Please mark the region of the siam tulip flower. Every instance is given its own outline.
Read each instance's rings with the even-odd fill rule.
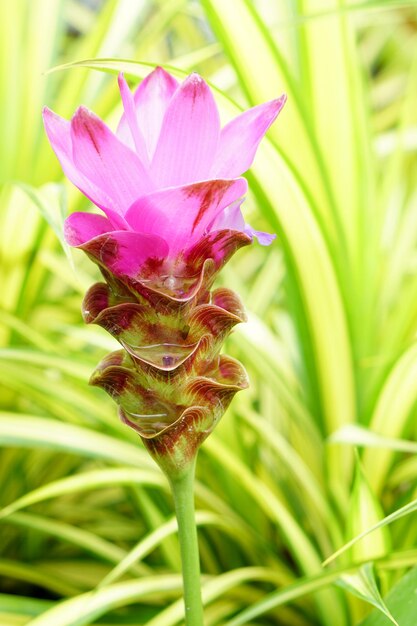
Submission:
[[[171,482],[176,506],[184,568],[184,581],[187,611],[186,625],[199,626],[203,622],[198,592],[198,556],[190,492],[198,447],[219,421],[235,393],[248,385],[245,369],[238,361],[220,353],[222,343],[235,325],[246,318],[239,297],[227,288],[211,289],[216,275],[236,250],[257,238],[262,245],[269,245],[275,236],[254,230],[245,222],[240,208],[248,187],[242,175],[251,165],[260,141],[285,103],[285,96],[247,110],[221,129],[217,107],[207,83],[195,73],[180,83],[161,68],[156,68],[132,94],[121,74],[119,84],[124,110],[115,134],[86,107],[80,107],[69,122],[47,109],[43,110],[46,133],[67,177],[104,213],[76,212],[65,221],[65,238],[70,245],[82,249],[99,267],[105,281],[92,286],[84,298],[83,311],[85,322],[99,324],[120,341],[121,349],[104,358],[89,381],[105,389],[118,403],[121,420],[136,430]]]
[[[235,295],[224,290],[210,295],[210,289],[217,273],[234,252],[257,237],[261,244],[268,245],[275,236],[253,230],[244,220],[240,207],[247,190],[247,182],[241,175],[250,167],[261,139],[284,105],[286,96],[249,109],[221,129],[218,110],[210,88],[200,76],[191,73],[181,84],[159,66],[145,78],[133,95],[121,73],[118,80],[124,111],[115,134],[94,113],[81,106],[69,122],[45,108],[44,119],[47,135],[66,175],[104,214],[75,212],[65,222],[65,236],[68,243],[85,251],[100,268],[106,281],[91,288],[84,301],[84,319],[100,324],[118,339],[125,351],[104,361],[92,379],[92,383],[103,386],[120,403],[122,419],[148,441],[188,419],[190,406],[198,407],[212,425],[217,421],[213,414],[226,407],[226,398],[247,384],[243,368],[219,355],[221,343],[234,325],[244,319],[243,308]],[[203,396],[211,399],[211,408],[204,406]],[[144,393],[153,383],[159,391]],[[195,391],[194,379],[199,380],[199,395]]]

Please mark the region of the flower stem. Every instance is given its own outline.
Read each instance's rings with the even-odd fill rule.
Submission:
[[[175,505],[181,554],[185,612],[185,626],[203,626],[204,622],[202,602],[201,598],[200,567],[197,532],[195,521],[194,506],[194,484],[195,460],[183,475],[170,481]]]

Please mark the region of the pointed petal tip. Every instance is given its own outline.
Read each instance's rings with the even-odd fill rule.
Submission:
[[[275,100],[278,110],[279,113],[284,106],[288,98],[286,93],[283,93],[280,97]]]
[[[131,94],[129,86],[124,76],[123,72],[118,73],[118,84],[120,93],[125,111],[126,111],[127,99],[128,98],[132,99],[133,101],[133,95]]]
[[[66,145],[66,139],[69,134],[69,121],[55,113],[55,112],[45,106],[42,111],[42,116],[46,134],[52,147],[59,157],[57,150],[62,151],[64,145]]]
[[[272,114],[271,121],[271,125],[283,108],[287,100],[287,94],[283,93],[282,95],[275,99],[265,103],[265,109],[267,110],[269,109]]]
[[[73,115],[71,119],[71,123],[75,122],[76,123],[81,123],[89,121],[94,121],[98,120],[101,121],[96,114],[84,105],[80,105],[76,110]]]
[[[183,86],[187,86],[189,85],[193,87],[195,89],[202,88],[206,88],[210,90],[209,86],[202,76],[196,72],[193,72],[187,76],[184,80],[183,82]]]
[[[176,84],[177,82],[173,75],[171,74],[161,66],[157,65],[145,78],[144,80],[152,79],[154,78],[162,80],[163,82],[167,82],[170,83],[174,81]]]
[[[104,121],[92,111],[84,105],[79,105],[71,119],[71,125],[72,131],[77,135],[83,135],[87,134],[90,140],[98,133],[106,132]]]
[[[57,121],[62,120],[67,121],[52,110],[48,107],[44,106],[42,110],[42,117],[44,121],[45,125],[47,125],[51,122],[56,120]]]
[[[256,237],[258,241],[259,244],[263,246],[268,246],[272,244],[272,243],[276,238],[276,234],[273,234],[260,231],[256,231],[252,229],[251,230],[251,235]]]
[[[253,240],[255,238],[257,239],[259,244],[263,246],[268,246],[276,239],[277,235],[272,233],[262,232],[264,231],[258,231],[252,228],[247,222],[244,228],[244,232]]]
[[[122,101],[123,100],[123,96],[126,92],[126,91],[130,92],[131,91],[128,83],[124,75],[124,72],[119,72],[117,79],[120,93],[122,97]]]
[[[201,75],[198,72],[194,71],[190,73],[186,79],[187,80],[193,80],[197,82],[201,82],[199,81],[205,82]]]
[[[266,133],[269,128],[276,119],[283,108],[287,100],[287,95],[284,93],[279,97],[256,106],[243,113],[243,117],[247,113],[251,111],[258,112],[258,118],[260,122],[263,118],[264,128],[262,136]]]
[[[85,105],[81,105],[79,106],[78,106],[73,115],[72,118],[73,119],[80,117],[82,117],[92,115],[92,111],[90,111]]]
[[[53,111],[46,106],[44,106],[42,110],[42,117],[46,133],[49,138],[49,132],[51,123],[58,117]]]
[[[158,74],[162,74],[164,75],[168,74],[171,76],[162,66],[158,65],[154,68],[154,69],[152,73]]]

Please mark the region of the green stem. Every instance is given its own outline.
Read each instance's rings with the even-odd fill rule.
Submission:
[[[185,626],[203,626],[204,622],[201,596],[200,567],[197,532],[195,521],[194,506],[194,482],[195,460],[183,475],[170,481],[175,505],[181,554],[185,610]]]

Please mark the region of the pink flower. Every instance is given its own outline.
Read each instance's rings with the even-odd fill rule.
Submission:
[[[250,109],[237,117],[221,129],[217,107],[209,87],[199,75],[193,73],[180,84],[169,74],[159,67],[144,79],[133,95],[122,75],[118,76],[124,111],[115,135],[94,113],[81,106],[69,122],[45,108],[44,119],[47,135],[66,175],[105,215],[78,212],[69,216],[65,225],[65,236],[70,245],[82,248],[103,268],[116,276],[136,280],[152,278],[153,268],[158,267],[158,276],[174,277],[190,275],[189,264],[193,264],[192,275],[200,275],[205,259],[212,258],[218,270],[237,247],[250,242],[255,234],[262,245],[268,245],[275,236],[254,231],[244,220],[240,208],[247,189],[246,180],[240,176],[251,166],[258,144],[284,105],[285,96]]]

